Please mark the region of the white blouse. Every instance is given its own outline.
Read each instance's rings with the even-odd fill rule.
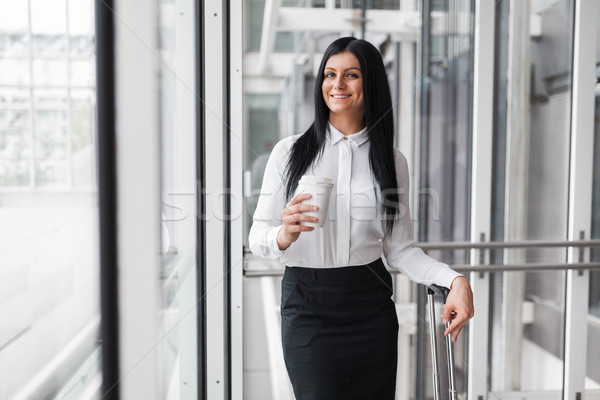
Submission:
[[[322,158],[305,174],[332,179],[334,183],[325,225],[310,232],[302,232],[297,240],[284,251],[280,250],[275,239],[282,225],[282,212],[286,204],[283,174],[292,145],[301,135],[288,137],[278,142],[272,151],[265,170],[261,191],[249,237],[250,248],[254,255],[281,260],[285,265],[318,268],[342,267],[368,264],[383,256],[389,266],[399,270],[412,280],[425,285],[436,284],[449,288],[453,279],[459,275],[445,264],[434,260],[414,245],[409,207],[409,175],[407,161],[400,151],[393,149],[400,201],[399,213],[391,236],[386,233],[384,221],[381,217],[381,194],[375,180],[370,171],[368,135],[365,128],[356,134],[345,136],[330,124]]]

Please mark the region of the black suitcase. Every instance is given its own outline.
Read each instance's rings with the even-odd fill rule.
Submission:
[[[433,382],[434,400],[441,400],[441,394],[438,361],[437,355],[438,355],[436,335],[436,318],[434,306],[434,296],[436,292],[441,295],[445,305],[449,290],[449,289],[435,285],[433,285],[427,288],[428,301],[429,305],[430,333],[431,352],[432,356]],[[449,397],[450,400],[456,400],[458,399],[456,390],[453,355],[453,346],[451,334],[445,337],[448,365]],[[451,322],[447,322],[446,327],[447,328]]]

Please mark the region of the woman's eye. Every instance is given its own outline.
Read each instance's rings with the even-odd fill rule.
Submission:
[[[325,77],[328,78],[334,78],[335,76],[335,74],[330,72],[331,73],[326,73]]]
[[[348,76],[346,77],[352,78],[356,78],[354,79],[358,78],[358,74],[354,73],[350,73],[346,75]]]

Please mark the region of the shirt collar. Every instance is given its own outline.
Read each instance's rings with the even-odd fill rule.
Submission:
[[[345,135],[339,131],[330,123],[328,123],[328,138],[332,144],[336,144],[340,141],[347,137],[347,139],[350,143],[354,143],[355,145],[360,146],[365,143],[368,139],[368,132],[366,127],[360,131],[354,134],[350,135]]]

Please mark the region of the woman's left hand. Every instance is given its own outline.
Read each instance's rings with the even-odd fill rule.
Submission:
[[[444,335],[451,334],[452,341],[456,342],[459,334],[462,329],[474,315],[473,294],[468,280],[464,276],[459,276],[452,281],[450,291],[448,295],[442,316],[445,325],[449,321],[452,321],[444,333]]]

